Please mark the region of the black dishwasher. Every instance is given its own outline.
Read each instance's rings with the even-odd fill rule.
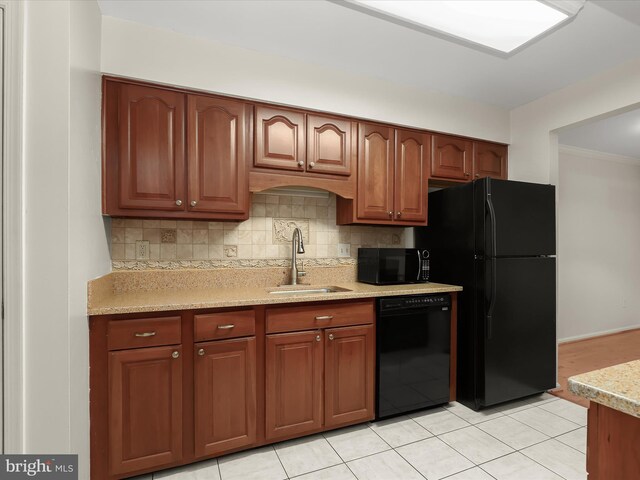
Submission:
[[[445,294],[418,295],[381,298],[377,300],[376,399],[376,420],[432,406],[443,404],[449,402],[450,356],[450,307],[451,303],[450,296]]]

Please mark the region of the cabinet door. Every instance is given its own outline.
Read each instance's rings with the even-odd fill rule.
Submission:
[[[472,142],[467,140],[451,136],[443,135],[433,135],[432,142],[431,176],[440,178],[470,181],[472,166]]]
[[[110,474],[115,475],[169,464],[180,460],[182,455],[182,363],[180,346],[167,346],[118,351],[109,353],[109,456]]]
[[[393,216],[394,148],[393,144],[394,134],[393,128],[373,124],[359,123],[358,175],[357,200],[357,218],[364,219],[392,220]]]
[[[119,151],[118,207],[123,209],[184,210],[185,195],[184,120],[185,94],[156,88],[133,85],[121,84],[119,88],[118,133]]]
[[[269,440],[301,434],[319,429],[322,424],[322,399],[323,383],[322,379],[323,363],[323,340],[320,331],[305,331],[307,332],[266,335],[265,383],[266,395],[266,438]]]
[[[507,146],[503,145],[485,142],[474,142],[474,149],[473,174],[474,178],[489,177],[500,179],[507,179]]]
[[[255,337],[244,338],[196,344],[194,381],[195,421],[195,451],[196,457],[208,456],[225,451],[254,444],[256,437],[256,344]]]
[[[347,176],[351,174],[352,144],[352,130],[356,123],[346,120],[316,115],[307,115],[307,171],[312,172],[342,175]]]
[[[189,181],[188,210],[200,212],[219,212],[242,213],[248,209],[249,199],[248,177],[246,167],[246,146],[248,126],[247,105],[239,101],[219,99],[215,97],[188,95],[188,173]]]
[[[405,130],[396,130],[395,189],[395,220],[399,222],[422,222],[426,225],[427,217],[428,175],[430,136],[422,133]]]
[[[270,108],[263,106],[255,106],[255,153],[254,166],[285,170],[304,171],[305,161],[305,113],[295,111]]]
[[[374,415],[374,392],[375,352],[374,333],[373,326],[358,326],[326,330],[324,334],[326,343],[325,356],[325,427],[331,427],[350,422],[370,420]]]

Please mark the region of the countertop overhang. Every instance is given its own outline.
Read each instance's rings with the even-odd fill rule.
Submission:
[[[640,360],[633,361],[574,376],[568,379],[569,390],[573,393],[589,400],[622,412],[640,418]]]
[[[336,282],[329,285],[349,290],[337,292],[317,294],[285,294],[275,295],[268,292],[274,288],[256,287],[226,288],[214,287],[198,289],[166,289],[106,294],[89,300],[87,312],[89,316],[199,309],[252,306],[260,305],[359,299],[390,296],[429,294],[455,292],[463,290],[460,286],[435,283],[408,284],[383,286],[366,284],[358,282]],[[311,286],[323,287],[329,284]]]

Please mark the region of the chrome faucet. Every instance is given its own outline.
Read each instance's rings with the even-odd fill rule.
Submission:
[[[298,270],[297,266],[296,253],[301,254],[305,253],[302,233],[300,229],[296,227],[293,231],[292,238],[292,253],[291,264],[290,277],[291,275],[290,285],[297,285],[298,281],[298,277],[304,276],[306,272]],[[296,238],[297,240],[297,248],[296,245]]]

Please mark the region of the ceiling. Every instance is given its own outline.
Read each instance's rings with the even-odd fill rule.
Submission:
[[[389,81],[399,85],[441,92],[507,108],[514,108],[585,78],[640,56],[640,0],[610,0],[588,1],[574,20],[507,59],[435,36],[424,33],[339,5],[337,1],[317,0],[217,0],[213,1],[135,0],[98,0],[103,14],[295,60]],[[640,109],[562,132],[559,136],[560,143],[587,149],[640,158]]]
[[[103,14],[199,37],[352,73],[386,80],[400,85],[441,92],[507,108],[519,106],[579,80],[640,56],[640,1],[588,1],[576,18],[565,26],[547,35],[509,58],[503,58],[377,18],[326,0],[274,0],[210,1],[98,0]]]
[[[620,155],[640,159],[640,108],[619,115],[596,121],[559,133],[558,138],[560,144],[573,146],[581,148]]]

